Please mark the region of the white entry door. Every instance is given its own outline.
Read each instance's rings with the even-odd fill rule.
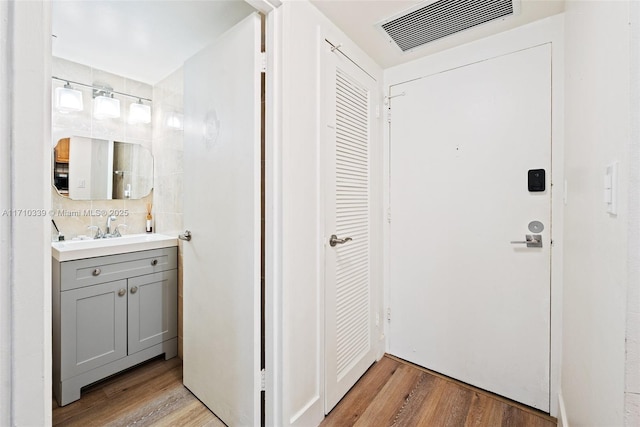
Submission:
[[[184,225],[192,234],[191,241],[183,242],[184,266],[183,286],[184,384],[191,391],[221,419],[229,426],[260,425],[260,321],[261,315],[260,292],[260,71],[260,17],[251,15],[224,34],[214,43],[189,59],[184,65]]]
[[[551,45],[543,45],[454,69],[392,87],[392,100],[391,139],[390,320],[390,353],[460,380],[545,411],[549,412],[550,345],[551,162]],[[529,170],[546,171],[545,191],[529,191]],[[526,240],[526,235],[540,236],[542,247],[513,242]]]
[[[375,360],[371,278],[371,145],[374,121],[372,114],[372,93],[376,86],[376,81],[338,51],[331,52],[330,45],[326,43],[324,58],[324,93],[326,129],[324,138],[325,246],[325,413],[329,412],[363,374]]]

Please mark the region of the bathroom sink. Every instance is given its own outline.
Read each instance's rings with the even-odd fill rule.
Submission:
[[[56,242],[52,242],[52,254],[53,258],[60,262],[72,260],[140,251],[145,250],[177,246],[177,238],[160,234],[155,233],[151,234],[132,234],[119,237],[103,239],[76,240]]]

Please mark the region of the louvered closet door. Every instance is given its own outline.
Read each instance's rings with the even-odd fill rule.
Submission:
[[[374,323],[372,310],[370,229],[371,224],[370,153],[371,129],[373,121],[370,95],[375,87],[375,81],[338,52],[332,52],[327,47],[325,68],[326,112],[325,165],[325,274],[325,413],[329,412],[354,384],[374,361],[373,338]],[[330,243],[332,234],[340,241],[333,247]]]

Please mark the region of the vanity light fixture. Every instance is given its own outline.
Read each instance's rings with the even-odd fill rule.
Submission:
[[[142,103],[142,99],[138,99],[138,102],[131,103],[129,109],[129,124],[145,124],[151,122],[151,107]]]
[[[61,112],[80,111],[83,109],[82,92],[71,88],[70,84],[89,88],[93,90],[93,116],[97,119],[116,118],[120,117],[120,100],[113,97],[117,94],[121,97],[129,97],[139,100],[135,103],[131,104],[129,116],[130,123],[150,123],[151,119],[151,112],[150,105],[143,104],[143,101],[151,103],[151,99],[116,91],[110,87],[103,84],[95,84],[91,85],[57,77],[52,75],[52,79],[67,83],[62,87],[56,88],[55,93],[56,108]]]
[[[94,110],[93,113],[94,118],[99,119],[112,118],[116,118],[120,117],[120,101],[113,97],[113,91],[109,88],[94,88],[93,93],[94,98],[93,103]]]
[[[64,87],[59,87],[55,89],[55,99],[56,107],[60,113],[78,112],[83,110],[83,99],[81,91],[73,89],[68,81],[67,81]]]

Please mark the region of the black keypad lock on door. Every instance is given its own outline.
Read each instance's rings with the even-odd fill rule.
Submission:
[[[545,192],[545,169],[532,169],[528,171],[528,192]]]

